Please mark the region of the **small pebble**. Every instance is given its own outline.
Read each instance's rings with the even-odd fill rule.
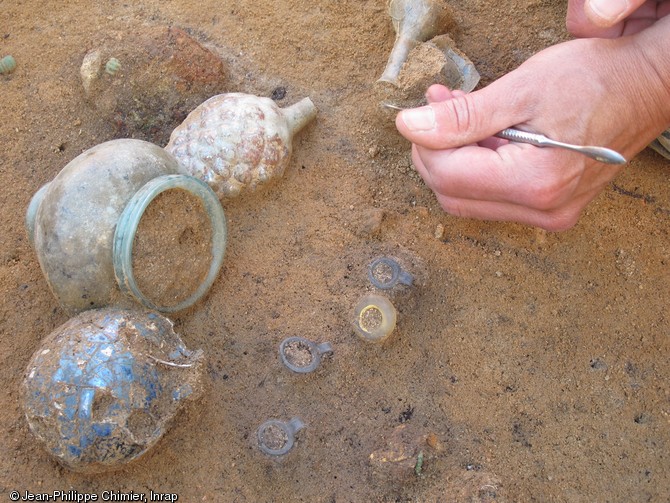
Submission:
[[[423,206],[416,206],[416,201],[412,201],[412,205],[416,207],[416,212],[419,218],[425,218],[429,217],[430,213],[428,208]]]
[[[274,89],[271,94],[271,99],[275,101],[278,101],[284,99],[287,93],[287,91],[285,87],[280,86]]]
[[[434,234],[435,239],[442,239],[444,235],[445,229],[443,225],[442,224],[438,224],[435,229]]]
[[[427,445],[433,449],[437,450],[438,451],[442,451],[443,447],[437,435],[436,434],[431,432],[427,435],[426,440]]]
[[[85,92],[88,96],[91,91],[93,85],[98,78],[102,64],[102,57],[99,50],[91,50],[84,56],[80,70],[80,75]]]
[[[113,57],[109,59],[105,65],[105,72],[110,75],[114,75],[120,70],[121,66],[121,64],[118,59],[117,59]]]
[[[384,210],[377,208],[372,208],[361,212],[354,222],[355,226],[355,232],[361,236],[372,236],[378,234],[381,229],[384,216]]]
[[[16,67],[16,62],[12,55],[8,55],[0,59],[0,74],[8,74],[12,72]]]

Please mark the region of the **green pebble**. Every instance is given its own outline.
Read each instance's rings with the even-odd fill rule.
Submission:
[[[16,67],[16,62],[13,56],[8,55],[0,59],[0,74],[8,74],[12,72]]]
[[[120,69],[121,68],[121,64],[118,59],[114,58],[110,58],[107,62],[105,66],[105,72],[111,75],[113,75],[117,73]]]
[[[417,456],[417,460],[416,462],[414,471],[417,476],[421,476],[422,474],[423,463],[424,459],[424,455],[423,451],[420,451]]]

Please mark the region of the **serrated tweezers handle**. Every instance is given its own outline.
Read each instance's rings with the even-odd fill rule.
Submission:
[[[582,146],[565,143],[553,140],[541,134],[532,133],[512,128],[507,128],[494,135],[500,138],[506,139],[510,141],[529,144],[540,147],[554,147],[567,149],[580,153],[605,164],[620,165],[625,164],[627,161],[621,154],[609,148],[594,146]],[[393,110],[400,111],[404,110],[405,108],[395,104],[386,102],[381,102],[382,106]]]
[[[562,148],[578,152],[591,158],[603,163],[617,165],[625,164],[627,161],[621,154],[611,149],[603,147],[574,145],[553,140],[541,134],[530,133],[512,128],[507,128],[496,134],[495,136],[515,142],[526,143],[540,147],[555,147]]]

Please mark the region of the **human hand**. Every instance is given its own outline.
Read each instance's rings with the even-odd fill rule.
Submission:
[[[637,33],[653,24],[659,19],[670,13],[670,1],[644,0],[569,0],[566,22],[567,27],[571,34],[580,37],[590,37],[613,38]]]
[[[429,187],[435,192],[442,207],[451,214],[482,219],[515,221],[552,230],[562,230],[574,226],[584,208],[620,170],[569,151],[507,142],[492,135],[510,126],[534,132],[540,132],[553,139],[578,144],[611,147],[630,159],[670,124],[670,92],[663,83],[670,75],[670,65],[663,45],[653,50],[660,36],[670,37],[670,22],[663,22],[663,32],[646,34],[639,41],[629,38],[612,40],[596,39],[574,40],[548,48],[532,57],[515,70],[481,90],[468,94],[450,91],[442,86],[432,86],[427,93],[429,106],[399,112],[396,122],[397,130],[412,142],[414,165]],[[656,63],[662,60],[666,73],[660,77],[656,68],[649,67],[649,58]],[[646,50],[644,58],[639,50]]]

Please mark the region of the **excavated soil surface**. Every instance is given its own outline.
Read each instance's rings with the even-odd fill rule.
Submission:
[[[3,204],[0,238],[0,497],[7,502],[12,491],[39,493],[74,490],[98,495],[176,493],[181,501],[251,502],[662,501],[670,500],[670,321],[668,317],[670,244],[670,170],[666,161],[651,151],[642,152],[591,206],[574,229],[556,235],[518,225],[457,219],[443,213],[410,164],[409,148],[375,98],[374,83],[383,71],[394,37],[384,0],[272,0],[268,1],[162,0],[104,2],[1,0],[0,52],[16,57],[16,71],[0,77],[0,188]],[[18,394],[27,364],[43,339],[69,317],[52,296],[24,230],[24,216],[31,196],[82,151],[109,139],[132,136],[165,145],[171,131],[195,104],[196,92],[238,91],[275,98],[282,108],[309,95],[319,109],[318,118],[295,137],[292,162],[279,182],[247,198],[224,203],[230,235],[222,272],[207,297],[190,309],[170,316],[189,349],[204,349],[207,361],[203,397],[178,416],[174,426],[145,457],[115,473],[83,476],[61,467],[31,435]],[[536,52],[569,37],[564,28],[565,1],[449,0],[458,29],[450,35],[477,66],[485,86]],[[350,322],[357,299],[372,290],[367,277],[367,265],[382,254],[396,258],[415,280],[388,293],[398,312],[397,330],[382,344],[367,344],[355,335]],[[292,373],[279,362],[278,344],[292,334],[332,344],[334,350],[311,375]],[[86,98],[79,75],[83,56],[94,47],[115,52],[122,66],[97,104]],[[303,420],[294,448],[280,460],[260,452],[255,431],[265,420]],[[173,58],[183,71],[192,60],[201,65],[171,84],[157,63],[147,75],[131,76],[141,61],[172,57],[172,51],[189,51],[189,58]],[[185,33],[224,63],[218,70],[195,48],[183,47]],[[128,101],[124,82],[147,83],[132,90],[148,98],[142,102]],[[144,115],[127,110],[138,102]]]

